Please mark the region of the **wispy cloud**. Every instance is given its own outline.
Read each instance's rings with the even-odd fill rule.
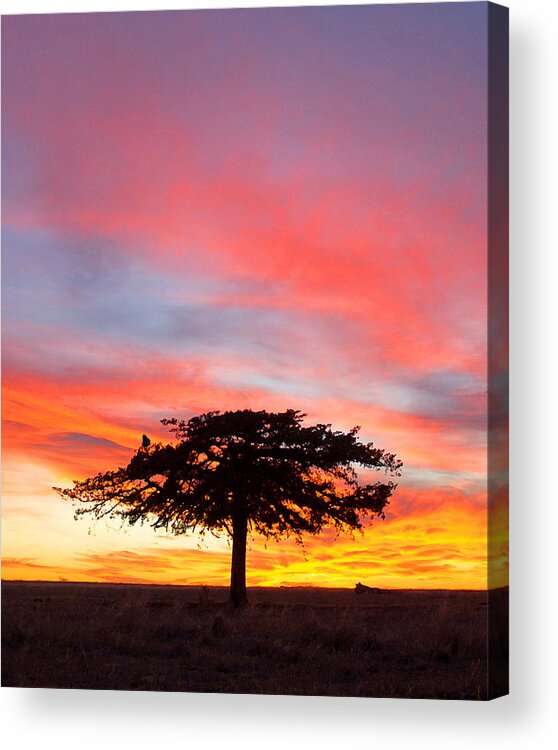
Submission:
[[[161,417],[190,415],[217,408],[302,408],[310,421],[332,422],[339,430],[361,425],[363,437],[402,456],[406,469],[384,527],[397,530],[396,540],[376,562],[378,524],[365,540],[372,553],[355,564],[349,543],[308,540],[314,561],[305,567],[287,544],[284,557],[252,556],[253,579],[277,583],[313,571],[311,581],[346,581],[379,569],[387,582],[407,580],[413,568],[418,582],[479,582],[478,549],[486,531],[480,517],[486,468],[486,137],[485,15],[478,6],[456,4],[442,13],[436,7],[312,9],[183,13],[17,16],[5,19],[4,49],[3,194],[3,443],[6,460],[16,466],[10,479],[10,513],[41,507],[49,485],[24,500],[31,463],[65,482],[125,463],[145,432],[162,441]],[[158,567],[124,556],[118,545],[98,559],[72,558],[71,574],[109,580],[180,575],[167,548]],[[223,580],[225,558],[187,554],[193,577]],[[408,568],[389,566],[413,533],[414,520],[420,537]],[[28,531],[21,514],[21,549]],[[472,554],[473,568],[464,567],[463,554]],[[472,535],[458,555],[467,528]]]

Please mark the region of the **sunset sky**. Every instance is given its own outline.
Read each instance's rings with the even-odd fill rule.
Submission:
[[[302,409],[309,423],[326,421],[342,431],[361,424],[361,438],[398,455],[405,467],[385,518],[352,539],[328,533],[305,540],[304,550],[293,543],[253,540],[248,555],[248,585],[391,586],[409,588],[484,588],[486,584],[486,476],[487,308],[486,299],[487,19],[485,3],[3,17],[3,473],[2,576],[15,579],[227,584],[231,552],[225,538],[168,537],[162,532],[73,519],[73,508],[50,489],[127,463],[146,432],[154,441],[171,437],[158,421],[164,417],[186,418],[212,409]]]

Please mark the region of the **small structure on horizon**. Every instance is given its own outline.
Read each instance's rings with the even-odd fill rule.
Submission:
[[[358,582],[355,586],[355,593],[360,595],[370,593],[380,593],[383,589],[372,587],[367,586]]]

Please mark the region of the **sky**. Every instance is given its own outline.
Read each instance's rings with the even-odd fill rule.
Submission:
[[[487,252],[486,3],[21,16],[3,17],[3,187],[2,210],[3,438],[2,574],[5,579],[227,584],[231,552],[226,538],[171,537],[148,528],[74,520],[72,507],[51,489],[127,463],[146,432],[154,442],[172,437],[159,423],[165,417],[187,418],[213,409],[302,409],[309,423],[326,422],[343,431],[361,425],[361,438],[398,455],[405,465],[386,515],[353,538],[328,532],[298,544],[252,539],[248,555],[248,585],[382,586],[408,588],[485,588],[487,553]]]

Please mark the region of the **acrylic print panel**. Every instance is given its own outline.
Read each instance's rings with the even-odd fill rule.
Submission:
[[[17,16],[3,17],[3,480],[2,680],[5,686],[458,699],[483,700],[507,693],[507,10],[486,2]]]

